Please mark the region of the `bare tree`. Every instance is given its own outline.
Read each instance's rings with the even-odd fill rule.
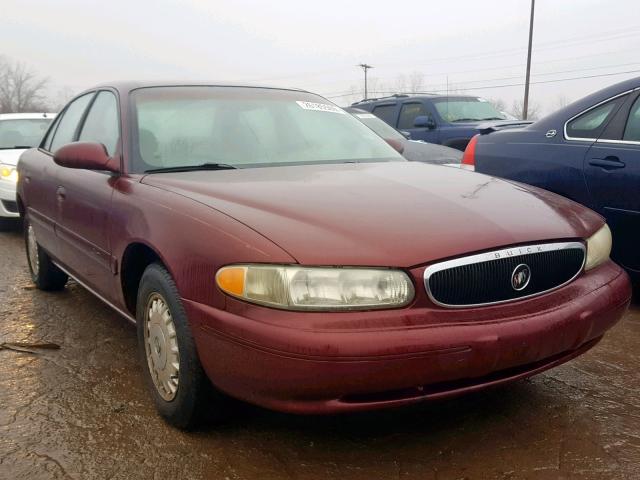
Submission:
[[[396,92],[401,93],[407,92],[407,77],[403,74],[401,74],[396,77],[396,81],[394,87],[390,90],[395,90]]]
[[[528,109],[528,120],[536,120],[539,118],[541,110],[539,103],[529,102]],[[523,119],[523,104],[517,100],[513,102],[512,109],[512,114],[519,119]]]
[[[552,102],[551,107],[553,110],[560,109],[566,106],[571,102],[567,96],[563,94],[561,94],[556,97],[554,101]]]
[[[489,98],[488,101],[492,104],[494,108],[500,112],[506,111],[507,109],[506,103],[504,100],[500,99],[493,98]]]
[[[45,94],[48,79],[40,77],[23,63],[9,61],[4,58],[0,58],[0,112],[5,113],[11,113],[33,111],[41,111],[46,109]]]
[[[422,91],[424,88],[424,76],[421,72],[415,71],[409,75],[408,80],[408,91],[411,93],[416,93]]]

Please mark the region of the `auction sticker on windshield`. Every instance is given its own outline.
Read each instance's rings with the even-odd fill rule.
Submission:
[[[329,112],[337,113],[342,114],[346,114],[346,112],[340,108],[333,105],[312,102],[302,101],[296,101],[297,104],[302,108],[306,110],[311,110]]]

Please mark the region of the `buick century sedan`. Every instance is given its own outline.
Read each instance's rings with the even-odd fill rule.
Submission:
[[[228,396],[276,410],[298,413],[333,413],[396,406],[452,396],[531,376],[574,358],[594,346],[624,313],[632,295],[627,274],[609,259],[611,234],[601,215],[547,191],[470,172],[407,161],[365,125],[322,97],[300,90],[200,84],[123,84],[95,87],[72,100],[52,124],[38,149],[28,150],[19,161],[18,208],[24,218],[26,250],[32,279],[40,290],[61,290],[70,276],[137,326],[141,361],[150,393],[161,415],[178,427],[190,427],[203,411],[223,418]]]

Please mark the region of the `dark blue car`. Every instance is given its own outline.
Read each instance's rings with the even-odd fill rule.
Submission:
[[[597,211],[605,217],[613,233],[613,258],[628,270],[636,280],[640,277],[640,77],[614,85],[587,96],[548,116],[527,126],[484,125],[479,127],[480,134],[473,138],[466,149],[463,164],[474,166],[476,171],[537,186],[572,199]]]
[[[464,150],[469,141],[477,131],[476,127],[482,122],[505,119],[504,115],[496,110],[491,103],[477,96],[464,96],[428,95],[424,94],[418,95],[397,94],[389,97],[364,100],[353,104],[352,106],[372,113],[390,125],[398,130],[408,132],[412,140],[420,140],[434,144],[439,144],[460,150]]]

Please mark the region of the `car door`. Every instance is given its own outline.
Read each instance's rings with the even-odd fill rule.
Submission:
[[[59,258],[59,243],[55,232],[57,220],[57,175],[60,167],[54,163],[53,152],[62,145],[72,141],[74,132],[87,107],[93,96],[93,93],[83,95],[70,102],[64,110],[59,114],[47,133],[36,154],[29,151],[29,155],[36,155],[35,162],[36,168],[29,168],[24,179],[24,189],[25,197],[28,201],[28,213],[30,222],[42,247],[55,258]]]
[[[118,176],[108,172],[82,169],[61,168],[58,177],[58,224],[57,233],[61,247],[60,256],[62,261],[74,275],[108,300],[113,300],[115,296],[115,265],[111,256],[110,227],[110,216],[112,196]],[[121,152],[118,101],[113,91],[103,90],[97,93],[85,117],[79,126],[76,135],[78,141],[102,143],[110,156],[119,156]]]
[[[624,105],[601,136],[591,147],[585,156],[584,171],[590,195],[598,209],[607,219],[613,234],[613,257],[627,269],[640,272],[640,256],[638,248],[640,244],[640,94],[637,92],[628,96]]]
[[[399,116],[397,130],[406,131],[410,133],[413,140],[420,140],[431,143],[439,143],[439,133],[435,119],[429,108],[421,101],[408,101],[402,103]],[[416,122],[417,117],[428,118],[428,124],[424,125],[420,122]]]

